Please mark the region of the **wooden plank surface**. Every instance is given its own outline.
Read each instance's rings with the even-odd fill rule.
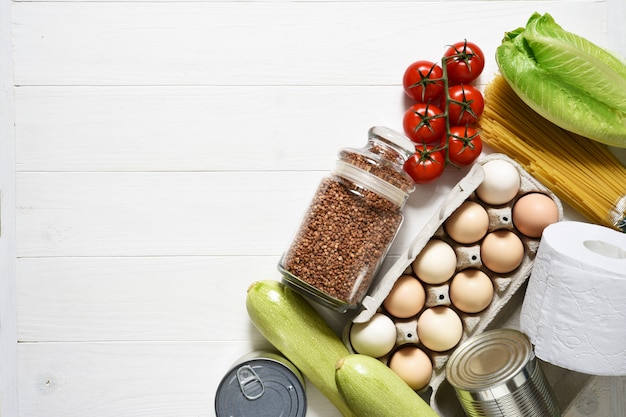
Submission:
[[[0,415],[13,417],[18,415],[18,360],[16,306],[16,241],[14,220],[16,211],[15,202],[15,148],[14,91],[12,49],[12,2],[5,0],[0,0]]]
[[[148,416],[155,417],[193,417],[214,415],[214,394],[221,379],[214,376],[226,374],[234,358],[248,353],[251,347],[247,342],[228,342],[158,343],[80,343],[24,344],[20,349],[21,360],[19,368],[21,383],[19,395],[20,401],[20,414],[26,416],[80,416],[101,417],[115,416],[122,417]],[[316,391],[309,389],[307,398],[310,402],[309,414],[332,417],[341,416],[328,400]],[[267,348],[263,343],[252,347]]]
[[[247,288],[253,280],[264,278],[277,278],[277,256],[185,256],[181,257],[124,257],[26,258],[18,260],[18,318],[19,338],[21,342],[89,341],[244,341],[252,337],[256,341],[263,339],[250,330],[250,324],[245,308],[245,296]]]
[[[367,129],[374,123],[383,125],[396,124],[405,106],[403,94],[396,86],[358,86],[211,86],[55,87],[19,87],[15,96],[18,120],[17,168],[21,171],[289,171],[327,170],[333,167],[339,146],[360,146],[366,137]]]
[[[273,172],[247,172],[105,173],[18,173],[17,184],[20,191],[17,198],[17,248],[19,257],[64,256],[111,256],[258,255],[279,255],[286,248],[320,180],[327,173],[315,171]],[[438,196],[451,188],[441,183],[423,189],[408,203],[403,234],[397,238],[399,248],[405,247],[412,238],[409,230],[414,231],[430,217],[431,213],[422,200],[428,196]],[[467,170],[451,169],[446,173],[450,180],[459,179]]]
[[[560,23],[603,45],[608,44],[608,2],[589,0],[529,1],[237,1],[69,0],[18,1],[2,0],[2,10],[11,10],[10,40],[3,36],[3,45],[11,44],[10,101],[16,137],[0,149],[14,157],[2,171],[3,186],[8,180],[15,186],[14,242],[6,252],[16,261],[1,272],[11,274],[2,288],[14,291],[14,306],[2,305],[15,315],[17,369],[1,368],[3,387],[14,377],[17,393],[4,387],[1,413],[10,417],[213,417],[213,396],[222,375],[240,355],[268,345],[248,320],[244,304],[246,288],[256,279],[278,278],[276,264],[320,178],[332,168],[339,147],[362,145],[369,127],[378,124],[398,129],[407,104],[399,83],[407,64],[419,58],[437,60],[446,44],[468,37],[480,44],[491,58],[505,31],[523,25],[532,11],[550,11]],[[441,183],[418,188],[407,203],[405,223],[389,259],[401,252],[464,172],[449,170]],[[566,417],[623,415],[623,380],[596,379]],[[340,417],[337,411],[309,384],[309,417]],[[492,59],[479,82],[482,87],[498,69]],[[329,314],[330,322],[339,329],[345,318]],[[1,236],[7,242],[4,216]]]
[[[17,181],[19,190],[17,222],[18,228],[18,256],[151,256],[184,255],[244,255],[277,254],[286,245],[305,206],[319,180],[319,172],[219,173],[178,173],[19,173]]]
[[[574,0],[545,3],[541,1],[375,2],[191,2],[177,3],[163,2],[145,3],[123,2],[30,2],[16,3],[14,9],[14,52],[15,82],[19,85],[387,85],[397,85],[405,67],[416,59],[416,54],[437,60],[447,44],[469,37],[484,47],[487,55],[492,56],[505,31],[522,26],[533,11],[549,10],[565,27],[582,28],[590,40],[606,45],[606,8],[604,2]],[[486,78],[490,78],[497,68],[493,59],[485,67]],[[418,20],[406,17],[423,15],[429,18]]]

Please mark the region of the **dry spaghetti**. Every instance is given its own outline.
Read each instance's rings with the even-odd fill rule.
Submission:
[[[581,213],[590,221],[626,232],[626,168],[609,150],[605,145],[564,130],[548,121],[535,112],[518,97],[502,76],[498,75],[485,89],[485,108],[480,120],[481,136],[485,143],[497,151],[505,154],[518,162],[532,175],[547,186],[562,200]]]

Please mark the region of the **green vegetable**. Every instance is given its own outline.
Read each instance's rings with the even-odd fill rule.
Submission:
[[[253,323],[265,338],[301,371],[321,393],[325,395],[345,417],[356,417],[340,395],[335,382],[335,365],[339,359],[349,354],[347,348],[338,336],[329,326],[322,316],[300,295],[279,281],[271,280],[264,280],[252,284],[248,290],[246,300],[247,311]]]
[[[438,417],[437,413],[393,371],[379,360],[366,355],[358,354],[351,354],[337,362],[335,375],[336,383],[341,394],[353,411],[360,417]]]
[[[614,55],[585,39],[565,30],[548,14],[533,13],[526,26],[507,33],[496,51],[496,61],[501,73],[518,96],[535,111],[548,120],[564,129],[608,145],[626,148],[626,64]]]

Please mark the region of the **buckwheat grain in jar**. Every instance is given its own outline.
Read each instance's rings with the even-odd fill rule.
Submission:
[[[410,193],[414,188],[414,182],[403,169],[404,163],[415,151],[415,145],[403,135],[385,127],[373,127],[369,130],[367,144],[361,148],[344,148],[339,151],[339,158],[333,172],[321,181],[290,246],[283,255],[278,266],[286,283],[301,293],[311,297],[320,304],[340,312],[355,308],[361,302],[396,235],[403,220],[402,209]]]

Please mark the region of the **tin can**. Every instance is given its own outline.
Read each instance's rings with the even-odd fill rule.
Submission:
[[[279,354],[267,351],[256,351],[239,358],[222,379],[218,387],[215,397],[215,411],[217,417],[302,417],[306,416],[307,402],[305,391],[305,381],[299,370],[289,361]]]
[[[551,389],[534,354],[531,342],[525,334],[513,329],[498,329],[485,332],[468,339],[453,352],[446,365],[446,377],[455,390],[457,396],[468,417],[560,417],[560,412]]]

